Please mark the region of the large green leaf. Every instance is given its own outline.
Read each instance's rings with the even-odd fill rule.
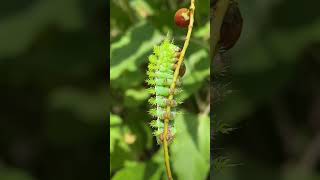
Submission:
[[[142,103],[149,97],[150,93],[148,93],[147,89],[135,90],[137,89],[127,89],[125,93],[125,105],[128,107],[135,107],[141,104]]]
[[[136,112],[127,111],[129,119],[123,120],[120,116],[113,114],[110,115],[110,142],[111,166],[110,171],[119,169],[123,167],[125,162],[129,160],[133,161],[138,159],[144,154],[144,150],[152,147],[152,138],[151,128],[146,125],[149,123],[143,123],[145,118],[146,114],[139,114]]]
[[[209,174],[210,164],[210,118],[206,115],[195,115],[190,113],[179,116],[176,120],[177,134],[174,142],[171,146],[171,157],[174,171],[177,175],[178,179],[189,180],[206,180]]]
[[[115,143],[116,140],[121,140],[122,136],[121,137],[121,132],[119,127],[120,127],[122,123],[122,119],[119,116],[112,114],[110,116],[110,153],[112,153],[114,151]]]
[[[141,63],[147,62],[147,57],[153,48],[153,46],[159,43],[163,39],[159,31],[149,24],[143,21],[130,29],[128,31],[120,40],[112,44],[111,43],[110,58],[110,79],[113,80],[117,79],[120,76],[127,71],[136,71]]]
[[[204,84],[206,82],[205,80],[209,77],[210,73],[209,62],[209,58],[208,51],[204,50],[205,49],[201,49],[199,50],[191,51],[190,56],[186,58],[185,62],[186,66],[186,74],[183,79],[183,87],[182,85],[183,92],[179,96],[182,100],[186,99],[192,94],[199,90]]]
[[[158,162],[154,161],[154,159],[151,160],[145,163],[131,162],[127,162],[122,170],[118,171],[112,179],[113,180],[139,180],[145,180],[143,179],[150,180],[161,180],[164,174],[163,164],[161,164]],[[160,155],[159,152],[158,155]]]
[[[112,114],[110,114],[110,163],[110,172],[115,169],[118,169],[122,167],[125,160],[130,159],[132,159],[132,154],[130,154],[130,148],[128,144],[124,142],[124,130],[122,130],[126,127],[124,126],[122,120],[119,116]]]

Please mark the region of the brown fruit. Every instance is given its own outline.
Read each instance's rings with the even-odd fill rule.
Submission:
[[[238,40],[241,34],[242,29],[243,21],[240,11],[236,2],[232,2],[229,6],[225,16],[223,22],[221,29],[220,40],[219,42],[221,49],[227,50],[232,48]]]
[[[183,77],[186,71],[186,67],[184,63],[185,62],[183,62],[180,67],[179,74],[180,77]]]
[[[182,77],[183,77],[186,71],[186,67],[183,61],[182,63],[179,70],[179,76]],[[178,64],[174,64],[174,71],[176,69],[177,65]]]
[[[183,28],[184,28],[188,27],[190,20],[189,11],[190,10],[186,8],[182,8],[178,10],[175,14],[174,21],[175,19],[175,24],[180,27]]]

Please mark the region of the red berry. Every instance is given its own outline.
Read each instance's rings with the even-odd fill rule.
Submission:
[[[180,27],[183,28],[184,28],[188,27],[190,20],[189,11],[190,10],[186,8],[182,8],[178,10],[175,14],[175,24]]]

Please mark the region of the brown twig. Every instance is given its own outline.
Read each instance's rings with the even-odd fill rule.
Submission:
[[[191,0],[189,11],[190,11],[189,17],[190,15],[190,20],[187,33],[185,42],[180,54],[174,74],[173,81],[170,87],[172,90],[176,88],[176,83],[179,75],[179,71],[181,66],[184,59],[184,56],[189,45],[189,43],[193,27],[194,19],[195,4],[195,0]],[[170,117],[166,117],[164,121],[164,135],[163,146],[165,163],[167,176],[169,180],[173,180],[170,165],[170,161],[168,149],[168,143],[167,139],[168,133],[168,126]],[[171,107],[172,106],[167,106],[166,110],[166,114],[169,114],[170,116]],[[171,94],[168,99],[171,100],[173,99],[173,94]]]

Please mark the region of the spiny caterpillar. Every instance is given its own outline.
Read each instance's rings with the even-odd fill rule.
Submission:
[[[183,65],[176,83],[177,88],[173,89],[170,89],[170,85],[172,84],[177,62],[180,54],[180,48],[172,43],[168,37],[158,46],[155,46],[153,50],[153,54],[149,56],[149,62],[147,74],[148,78],[146,81],[150,87],[149,91],[153,96],[149,99],[149,102],[153,107],[149,112],[156,120],[151,121],[150,125],[156,130],[152,133],[156,136],[158,144],[162,144],[164,137],[164,119],[169,118],[169,122],[167,138],[168,143],[172,142],[176,133],[175,122],[174,120],[177,114],[175,107],[180,103],[175,97],[181,90],[177,87],[181,86],[181,78],[185,72],[185,68]],[[170,105],[171,109],[170,114],[166,112],[166,107]],[[174,95],[172,100],[167,99],[170,95]]]

